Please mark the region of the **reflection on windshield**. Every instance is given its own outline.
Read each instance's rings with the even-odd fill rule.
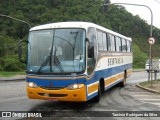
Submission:
[[[30,45],[28,48],[29,53],[28,60],[28,67],[27,65],[28,72],[37,72],[42,74],[43,73],[66,73],[81,72],[84,70],[85,66],[85,57],[84,59],[85,54],[84,50],[85,38],[85,30],[81,29],[57,29],[53,30],[48,30],[32,31],[30,34],[29,39]]]

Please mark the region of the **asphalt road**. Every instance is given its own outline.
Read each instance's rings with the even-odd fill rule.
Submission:
[[[136,83],[146,80],[148,76],[146,72],[142,71],[143,72],[135,72],[128,78],[127,85],[123,88],[121,88],[117,86],[114,87],[102,94],[101,99],[99,103],[96,103],[91,101],[84,103],[76,103],[58,102],[50,101],[36,100],[28,99],[26,94],[25,85],[26,85],[25,81],[1,82],[0,83],[0,111],[18,111],[29,112],[34,111],[38,112],[45,111],[45,115],[49,116],[50,117],[56,117],[56,119],[64,119],[62,116],[74,116],[76,117],[68,119],[81,119],[75,116],[77,116],[81,116],[85,118],[82,119],[99,119],[98,117],[92,118],[90,117],[98,115],[96,112],[90,113],[89,112],[87,117],[84,116],[85,111],[103,111],[99,113],[99,115],[101,115],[100,113],[104,114],[106,113],[104,111],[159,111],[160,109],[160,95],[154,93],[148,92],[137,87],[136,88]],[[129,118],[125,117],[113,117],[109,119],[117,120],[121,119],[124,120]],[[19,119],[23,119],[27,120],[30,118],[17,118]],[[154,120],[155,116],[151,118],[147,118],[148,119]],[[105,115],[104,116],[104,117],[100,117],[100,119],[105,119]],[[145,120],[146,118],[141,118],[141,120]],[[57,118],[57,116],[61,116],[60,117]],[[52,119],[50,118],[45,118],[48,119]]]

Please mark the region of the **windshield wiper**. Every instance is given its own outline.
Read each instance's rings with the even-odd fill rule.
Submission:
[[[60,62],[58,57],[56,56],[54,56],[54,60],[53,61],[55,62],[53,62],[55,66],[57,66],[58,67],[60,71],[64,73],[64,70]]]
[[[38,71],[36,72],[39,74],[44,66],[46,66],[49,62],[51,58],[50,56],[47,56],[43,63],[41,65]]]
[[[58,57],[56,55],[57,49],[55,45],[55,49],[53,57],[53,61],[54,65],[58,67],[61,72],[64,73],[65,72]]]

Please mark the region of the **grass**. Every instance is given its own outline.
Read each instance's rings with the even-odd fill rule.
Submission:
[[[17,75],[25,75],[25,72],[23,71],[19,71],[21,72],[0,72],[0,77],[9,77]]]
[[[140,83],[140,86],[147,88],[149,88],[155,90],[160,91],[160,80],[152,80],[152,82],[149,81],[148,83],[148,81]]]
[[[144,70],[144,68],[133,68],[133,70]]]

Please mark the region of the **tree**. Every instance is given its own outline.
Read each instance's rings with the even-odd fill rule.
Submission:
[[[98,24],[114,31],[122,34],[126,36],[132,37],[134,45],[132,50],[137,49],[134,52],[134,67],[143,66],[145,59],[149,52],[147,48],[148,44],[147,40],[149,36],[150,26],[143,20],[138,16],[134,16],[126,10],[123,6],[117,5],[110,5],[106,7],[106,12],[102,11],[101,5],[105,3],[106,4],[110,3],[110,0],[11,0],[9,1],[1,0],[0,9],[0,13],[8,15],[27,21],[33,26],[49,23],[68,21],[81,21],[92,22]],[[0,17],[0,64],[3,64],[0,69],[7,70],[7,66],[15,61],[17,68],[22,67],[23,70],[23,64],[17,63],[18,57],[17,58],[18,50],[18,39],[26,39],[29,31],[28,26],[22,23],[12,20],[5,18]],[[157,41],[153,48],[153,56],[157,57],[160,56],[160,45],[158,40]],[[160,39],[160,30],[156,27],[153,32],[157,39],[159,39]],[[139,56],[140,53],[143,56]],[[139,57],[142,58],[143,59],[139,59]]]

